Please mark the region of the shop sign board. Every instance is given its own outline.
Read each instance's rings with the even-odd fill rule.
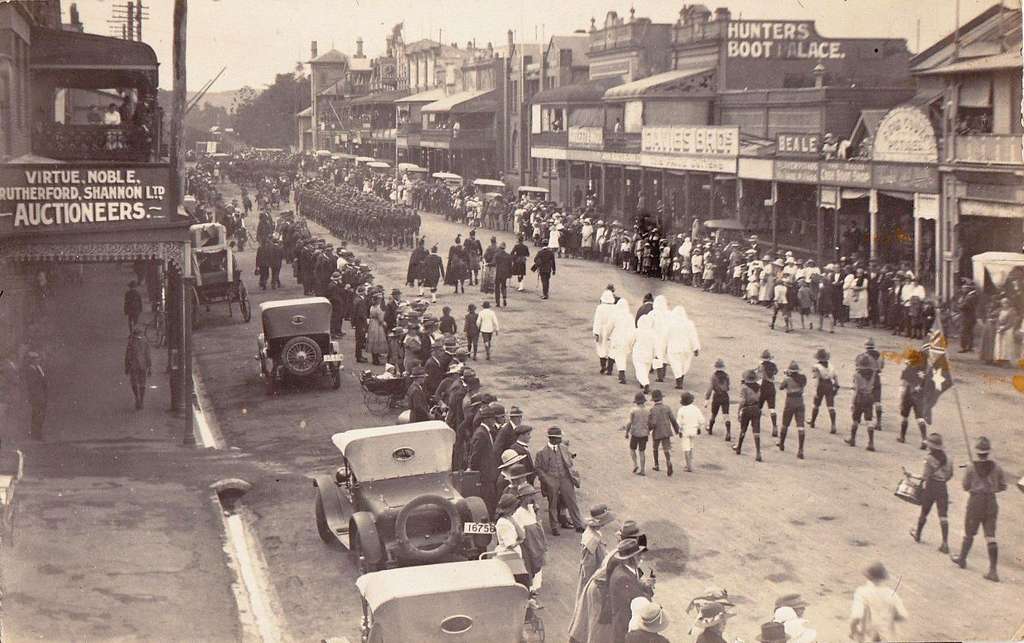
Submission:
[[[822,184],[851,187],[871,187],[871,164],[855,162],[822,162],[820,170],[820,180]]]
[[[673,127],[658,126],[654,127],[642,127],[641,151],[645,153],[662,154],[674,154],[731,157],[739,157],[739,128],[734,126],[683,126]]]
[[[640,154],[615,152],[601,152],[599,156],[600,162],[611,163],[623,165],[640,165],[641,161]]]
[[[966,199],[959,200],[959,210],[961,215],[972,216],[980,216],[1002,218],[1011,218],[1024,219],[1024,205],[981,201]]]
[[[819,177],[819,164],[816,162],[783,160],[776,160],[774,167],[774,179],[777,181],[793,183],[807,183],[814,184],[818,183]]]
[[[817,158],[820,156],[821,142],[819,134],[797,133],[778,133],[776,137],[777,153],[780,156]]]
[[[935,132],[929,119],[925,113],[914,107],[905,106],[892,109],[880,121],[875,136],[872,151],[872,160],[879,161],[917,163],[938,163],[938,148]]]
[[[874,163],[873,168],[873,179],[872,184],[873,188],[906,192],[939,193],[938,167],[930,165],[916,165],[901,163]]]
[[[641,166],[648,168],[679,170],[686,170],[726,174],[737,174],[737,159],[716,157],[687,155],[675,155],[641,154]]]
[[[59,232],[93,232],[102,230],[151,227],[167,223],[170,215],[167,199],[171,182],[171,168],[167,165],[138,165],[134,166],[61,164],[57,165],[20,165],[0,165],[0,237],[19,234]]]
[[[790,59],[818,61],[830,59],[842,59],[846,57],[841,41],[825,39],[818,35],[812,21],[781,21],[733,20],[728,22],[726,54],[728,58],[759,59]]]
[[[568,127],[568,143],[570,147],[598,149],[602,148],[604,143],[603,138],[603,127]]]

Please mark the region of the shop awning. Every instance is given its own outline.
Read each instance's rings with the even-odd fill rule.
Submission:
[[[389,104],[393,103],[398,99],[403,98],[409,95],[409,90],[394,90],[371,94],[354,99],[348,103],[352,106],[383,104]]]
[[[393,102],[401,104],[406,103],[431,103],[445,98],[446,94],[444,88],[436,88],[401,98]]]
[[[1017,50],[968,60],[963,60],[938,67],[933,69],[920,72],[920,75],[934,75],[965,74],[992,71],[1022,69],[1022,59],[1018,46]]]
[[[158,61],[153,49],[145,43],[72,31],[37,28],[32,31],[32,44],[29,63],[32,70],[60,74],[60,82],[62,86],[75,88],[138,87],[140,79],[148,82],[150,87],[156,88],[158,83]]]
[[[611,88],[604,93],[604,100],[623,100],[657,96],[662,95],[676,95],[704,91],[713,92],[712,77],[714,71],[713,67],[675,70],[658,74]]]
[[[478,90],[457,93],[424,106],[420,111],[426,113],[468,113],[489,112],[497,110],[497,90]]]
[[[612,76],[554,88],[537,93],[532,99],[532,104],[569,103],[599,103],[609,89],[620,85],[624,82],[620,76]]]

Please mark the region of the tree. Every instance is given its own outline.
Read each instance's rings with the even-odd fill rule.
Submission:
[[[240,138],[248,144],[257,147],[275,147],[286,148],[295,142],[295,114],[309,106],[310,89],[309,78],[293,73],[276,74],[274,83],[258,92],[248,87],[241,88],[238,93],[233,104],[235,117],[235,129]]]

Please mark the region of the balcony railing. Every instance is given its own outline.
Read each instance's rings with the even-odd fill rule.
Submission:
[[[954,140],[954,161],[966,163],[1017,165],[1022,165],[1022,139],[1020,135],[1005,134],[982,134],[978,135],[957,135]]]
[[[616,132],[605,130],[603,137],[605,149],[617,151],[639,151],[641,147],[641,133],[635,133]]]
[[[639,24],[626,24],[610,27],[590,34],[590,52],[597,52],[609,51],[621,48],[639,46],[642,31],[638,28]]]
[[[461,128],[456,130],[450,129],[423,129],[420,138],[421,142],[448,142],[451,149],[477,149],[494,146],[495,141],[494,131],[490,128],[478,129]]]
[[[51,123],[40,126],[33,134],[32,144],[33,154],[64,161],[83,160],[94,160],[144,162],[156,158],[156,142],[159,136],[147,126],[139,125],[67,125],[59,123]]]
[[[531,135],[531,144],[535,146],[542,146],[559,147],[563,148],[568,147],[568,133],[565,131],[550,131],[546,132],[536,133]]]
[[[726,27],[728,23],[723,21],[712,21],[705,23],[697,23],[686,25],[678,24],[673,27],[672,34],[672,42],[676,45],[684,45],[690,43],[722,38],[725,33]]]

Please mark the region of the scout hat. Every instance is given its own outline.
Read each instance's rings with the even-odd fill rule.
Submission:
[[[762,352],[761,356],[761,360],[769,360],[773,359],[772,353],[767,349],[766,349]]]
[[[742,378],[743,383],[748,383],[748,384],[757,382],[757,375],[755,371],[751,369],[747,369],[749,370],[744,371]]]
[[[941,451],[944,450],[943,445],[943,440],[941,435],[937,433],[931,433],[926,440],[926,444],[928,448]]]
[[[867,338],[864,343],[864,347],[867,349],[874,349],[875,347],[875,343],[873,339],[874,338]]]
[[[791,361],[791,362],[785,372],[793,373],[797,373],[801,371],[799,364],[795,361]]]
[[[828,360],[830,356],[828,352],[823,348],[818,348],[815,353],[815,359],[819,361],[823,361]]]
[[[784,624],[772,621],[761,625],[761,632],[755,639],[762,643],[784,643],[790,639],[786,634]]]
[[[520,462],[526,458],[526,455],[519,453],[512,449],[506,449],[501,454],[498,469],[500,470],[508,468]]]
[[[634,399],[634,403],[637,404],[643,404],[646,402],[646,398],[642,392],[639,392],[635,394]]]
[[[595,504],[590,509],[590,517],[586,520],[586,524],[593,528],[598,529],[614,521],[614,515],[608,509],[607,505],[603,504]]]
[[[657,389],[651,392],[651,397],[654,402],[658,402],[663,400],[663,395],[661,391]]]
[[[980,456],[987,456],[991,451],[991,447],[989,439],[983,436],[977,439],[975,446],[975,453]]]
[[[720,358],[715,360],[714,367],[717,370],[724,370],[726,367],[725,363],[723,359]]]

